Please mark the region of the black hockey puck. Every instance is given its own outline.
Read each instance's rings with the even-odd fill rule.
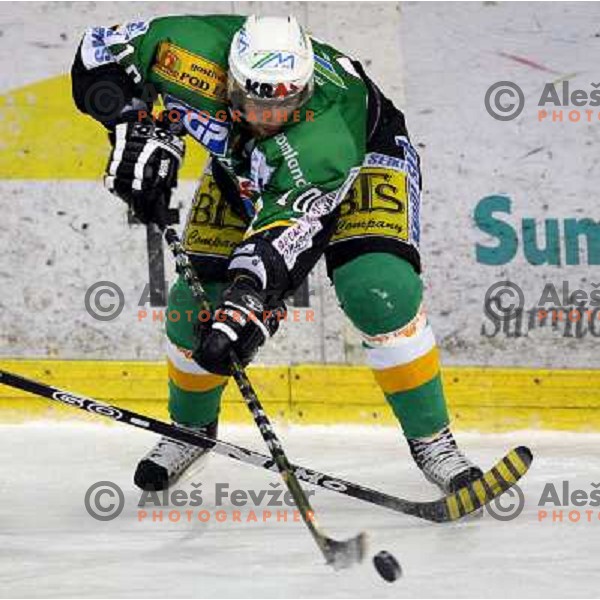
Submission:
[[[374,565],[377,571],[382,578],[389,582],[393,582],[402,575],[402,570],[400,565],[394,556],[390,553],[386,551],[381,551],[373,557]]]

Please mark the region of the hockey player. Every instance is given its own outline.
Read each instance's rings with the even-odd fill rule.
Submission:
[[[126,202],[143,222],[163,220],[184,154],[181,129],[210,152],[210,162],[199,183],[185,226],[184,245],[217,310],[206,323],[197,318],[166,321],[170,416],[176,423],[216,437],[221,395],[230,372],[229,353],[232,348],[247,366],[261,345],[277,331],[284,296],[299,286],[322,254],[342,310],[363,336],[367,359],[376,380],[401,425],[415,461],[427,479],[446,491],[456,490],[482,473],[458,448],[451,433],[440,372],[439,353],[423,305],[419,243],[421,177],[417,152],[410,143],[403,115],[367,76],[360,64],[329,45],[308,36],[293,18],[222,16],[180,16],[86,31],[72,69],[73,96],[79,109],[105,123],[112,145],[105,180],[107,188]],[[161,489],[174,483],[191,464],[208,451],[163,437],[138,465],[134,482],[143,489]],[[184,281],[176,281],[169,295],[169,310],[199,312]],[[116,112],[100,111],[99,93],[117,90],[123,101]],[[158,93],[167,112],[161,122],[150,117],[153,99],[150,88]]]

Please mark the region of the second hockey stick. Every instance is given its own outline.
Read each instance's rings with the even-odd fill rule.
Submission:
[[[340,541],[327,537],[319,527],[315,519],[313,509],[297,478],[280,441],[275,432],[270,421],[263,408],[243,367],[233,350],[230,355],[232,366],[232,374],[238,386],[241,395],[251,413],[254,420],[278,470],[290,492],[306,525],[325,558],[327,563],[337,569],[347,568],[361,561],[364,557],[366,550],[366,537],[363,532],[348,540]],[[177,271],[188,285],[194,299],[202,309],[211,312],[205,291],[193,268],[190,260],[173,228],[168,227],[164,229],[165,239],[174,257]]]
[[[528,447],[520,446],[510,451],[479,479],[458,491],[433,501],[418,502],[393,496],[377,490],[298,465],[290,465],[297,480],[397,512],[410,515],[433,522],[446,522],[453,521],[473,512],[493,500],[515,484],[528,471],[533,457]],[[278,470],[271,457],[231,443],[211,438],[199,433],[146,416],[6,371],[0,370],[0,383],[87,412],[203,448],[209,448],[214,452],[225,457],[274,472]]]

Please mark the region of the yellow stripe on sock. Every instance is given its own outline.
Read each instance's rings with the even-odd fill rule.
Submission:
[[[385,393],[393,393],[410,390],[418,387],[430,381],[438,374],[440,369],[439,352],[438,348],[434,347],[425,355],[407,364],[399,365],[386,369],[373,371],[376,380]]]
[[[207,391],[225,383],[228,378],[224,376],[211,374],[196,374],[186,373],[180,370],[168,359],[168,373],[169,377],[177,386],[185,391],[196,392],[200,392]]]

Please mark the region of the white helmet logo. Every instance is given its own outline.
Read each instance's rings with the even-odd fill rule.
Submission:
[[[312,93],[314,82],[314,57],[310,39],[293,17],[263,17],[251,16],[236,34],[231,46],[229,58],[229,87],[230,99],[234,104],[239,103],[243,106],[245,99],[269,102],[289,100],[290,108],[299,107],[309,99]]]

